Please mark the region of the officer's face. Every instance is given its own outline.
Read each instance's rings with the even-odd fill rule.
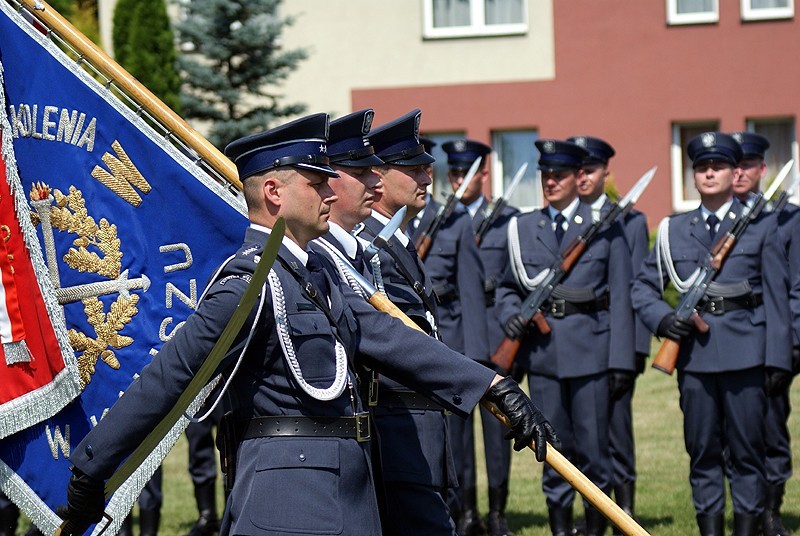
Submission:
[[[279,186],[280,196],[280,208],[278,215],[283,216],[286,222],[287,234],[303,247],[311,240],[319,237],[326,233],[329,228],[328,221],[332,204],[338,200],[328,181],[328,176],[321,173],[298,168],[295,173],[282,181]]]
[[[472,180],[465,191],[461,200],[463,204],[468,205],[475,201],[481,196],[483,183],[487,180],[489,174],[488,167],[488,162],[484,162],[483,166]],[[448,178],[454,191],[460,187],[468,170],[460,168],[450,168],[448,171]]]
[[[702,196],[728,195],[732,194],[733,181],[737,169],[729,163],[709,161],[707,162],[702,162],[694,166],[694,179],[696,188]]]
[[[583,166],[583,176],[578,180],[577,185],[578,195],[587,201],[592,202],[598,198],[603,192],[606,179],[609,175],[608,166],[598,163]]]
[[[329,185],[338,198],[337,202],[331,207],[331,219],[349,231],[357,224],[365,220],[370,215],[373,204],[382,195],[382,186],[381,177],[370,167],[334,166],[340,177],[329,181]]]
[[[744,195],[750,192],[754,192],[758,191],[759,186],[761,179],[766,175],[766,165],[762,159],[758,158],[746,159],[741,161],[738,167],[738,172],[735,177],[733,183],[734,194],[738,196]]]
[[[577,194],[577,184],[584,174],[582,170],[577,171],[571,170],[549,171],[542,171],[541,177],[544,196],[548,203],[559,209],[564,208],[576,198]]]
[[[426,173],[423,165],[409,166],[389,165],[379,169],[383,186],[383,192],[380,200],[375,203],[375,208],[385,215],[391,216],[404,206],[408,207],[406,218],[411,219],[425,207],[425,199],[428,187],[431,183],[431,179]]]

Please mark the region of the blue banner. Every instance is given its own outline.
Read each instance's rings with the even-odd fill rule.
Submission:
[[[55,508],[66,503],[66,486],[70,475],[67,457],[196,306],[211,271],[240,245],[247,222],[243,200],[216,183],[120,102],[4,2],[0,0],[0,62],[5,104],[0,114],[4,130],[10,131],[18,177],[35,227],[54,292],[63,312],[82,390],[80,397],[54,416],[0,441],[0,488],[46,533],[52,533],[59,523]],[[111,500],[106,510],[115,521],[109,529],[114,533],[146,481],[181,432],[185,421]]]

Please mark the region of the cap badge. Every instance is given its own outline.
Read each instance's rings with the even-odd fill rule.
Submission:
[[[326,145],[322,144],[321,144],[319,148],[320,152],[321,153],[325,154],[327,153],[327,149]]]
[[[369,111],[365,113],[363,122],[362,127],[362,134],[365,135],[370,131],[374,116],[374,111]]]
[[[414,123],[414,135],[418,137],[421,118],[421,112],[416,115]]]
[[[543,151],[546,153],[551,154],[555,153],[555,143],[549,140],[545,141],[542,145]]]
[[[464,140],[456,140],[453,145],[456,152],[462,152],[466,151],[466,141]]]
[[[585,148],[587,147],[587,141],[585,137],[581,136],[574,138],[574,142],[575,144]]]
[[[703,145],[703,146],[707,148],[712,147],[715,145],[715,137],[714,133],[704,133],[701,140]]]
[[[739,132],[735,132],[737,133],[732,134],[732,136],[737,142],[742,143],[743,141],[743,135]]]

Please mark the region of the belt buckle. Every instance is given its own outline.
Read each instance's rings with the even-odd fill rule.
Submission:
[[[368,406],[373,407],[378,406],[379,388],[379,381],[376,375],[373,373],[369,384],[368,393]]]
[[[553,299],[550,304],[550,313],[553,318],[565,318],[565,308],[566,300],[562,299]]]
[[[707,309],[714,315],[723,315],[725,312],[724,297],[713,297],[708,300]]]
[[[423,284],[419,281],[415,281],[412,286],[414,291],[419,295],[421,296],[425,293],[425,288]]]
[[[360,412],[355,415],[356,438],[358,442],[365,442],[371,440],[370,425],[370,412]]]

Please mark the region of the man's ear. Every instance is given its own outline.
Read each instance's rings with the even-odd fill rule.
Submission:
[[[264,179],[262,187],[264,196],[270,204],[280,206],[283,192],[281,188],[282,184],[274,177],[269,177]]]

